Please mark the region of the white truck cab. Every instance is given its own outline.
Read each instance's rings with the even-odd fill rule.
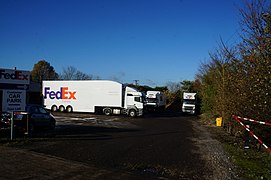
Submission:
[[[134,115],[130,113],[136,113],[137,110],[137,115],[135,116],[142,116],[143,114],[144,102],[143,98],[143,94],[137,90],[133,88],[127,86],[126,89],[126,94],[127,92],[126,99],[126,103],[125,108],[127,109],[129,117],[130,116],[134,116]]]
[[[183,95],[182,111],[184,113],[195,114],[196,112],[196,93],[190,93],[184,92]]]
[[[147,101],[146,105],[148,110],[157,110],[164,109],[166,104],[166,99],[164,94],[160,91],[147,91],[146,96],[146,101]]]

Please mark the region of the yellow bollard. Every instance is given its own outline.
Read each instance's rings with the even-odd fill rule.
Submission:
[[[216,117],[216,126],[221,127],[222,125],[222,117],[218,117],[217,119]]]

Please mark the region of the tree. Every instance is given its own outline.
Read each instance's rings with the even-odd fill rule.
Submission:
[[[271,98],[270,96],[271,88],[270,84],[271,80],[271,3],[266,1],[254,0],[250,2],[246,2],[245,6],[246,8],[240,10],[242,17],[241,21],[241,25],[243,32],[241,37],[243,41],[240,45],[241,53],[243,60],[245,76],[247,77],[246,89],[249,89],[249,91],[243,91],[249,98],[246,106],[245,113],[252,118],[261,119],[266,121],[270,121],[269,117],[271,116],[270,108],[271,104]]]
[[[54,80],[58,79],[58,75],[55,71],[53,66],[50,65],[50,63],[44,60],[40,60],[39,62],[35,64],[32,71],[31,72],[31,80],[35,82],[41,83],[43,79],[44,80]]]
[[[180,83],[173,82],[169,81],[170,82],[167,82],[166,86],[169,92],[170,91],[172,93],[178,93],[180,90]]]
[[[61,79],[66,80],[92,80],[93,78],[93,76],[82,72],[78,70],[73,66],[69,66],[66,68],[64,68],[62,74],[60,76]]]
[[[194,82],[193,89],[198,89],[200,98],[201,98],[202,102],[201,110],[210,118],[218,115],[223,117],[223,119],[228,119],[232,115],[234,110],[233,108],[235,104],[234,101],[238,100],[240,96],[236,95],[237,81],[238,79],[232,77],[236,77],[238,71],[236,69],[238,62],[237,58],[238,50],[236,46],[228,47],[221,41],[218,47],[214,52],[210,53],[210,63],[202,64],[196,77],[198,79]]]
[[[181,84],[180,88],[182,92],[195,92],[194,87],[194,83],[196,82],[193,81],[185,80],[179,83]]]
[[[240,10],[241,14],[241,36],[242,42],[227,48],[222,40],[215,52],[210,53],[210,60],[208,63],[202,64],[196,77],[197,79],[197,88],[200,89],[200,95],[202,99],[202,109],[204,113],[210,115],[209,118],[217,114],[223,116],[224,121],[228,119],[234,114],[255,119],[259,119],[265,121],[270,122],[271,110],[270,112],[271,100],[271,95],[270,97],[271,88],[270,84],[271,80],[271,3],[267,1],[257,0],[246,1],[244,8]]]
[[[169,89],[165,86],[156,86],[156,87],[152,89],[155,91],[159,91],[164,92],[168,90]]]

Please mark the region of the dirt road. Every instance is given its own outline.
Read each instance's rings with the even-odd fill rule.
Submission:
[[[80,118],[72,117],[58,117],[58,122],[55,137],[38,136],[28,141],[23,141],[23,143],[13,144],[11,149],[5,146],[0,147],[0,163],[4,172],[5,176],[0,175],[5,179],[23,177],[23,179],[55,179],[59,178],[72,179],[167,179],[238,179],[233,166],[230,163],[219,142],[211,138],[207,131],[198,121],[197,117],[189,116],[183,116],[179,114],[167,114],[158,115],[148,115],[142,118],[133,119],[125,117],[87,117],[87,114]],[[14,171],[14,175],[10,175],[10,171]]]

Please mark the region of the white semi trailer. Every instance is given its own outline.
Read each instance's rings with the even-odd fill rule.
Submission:
[[[100,113],[104,113],[105,115],[118,114],[126,114],[133,117],[143,115],[143,94],[132,88],[117,82],[106,80],[73,80],[69,81],[43,81],[43,88],[44,106],[52,111],[69,112],[81,112]]]

